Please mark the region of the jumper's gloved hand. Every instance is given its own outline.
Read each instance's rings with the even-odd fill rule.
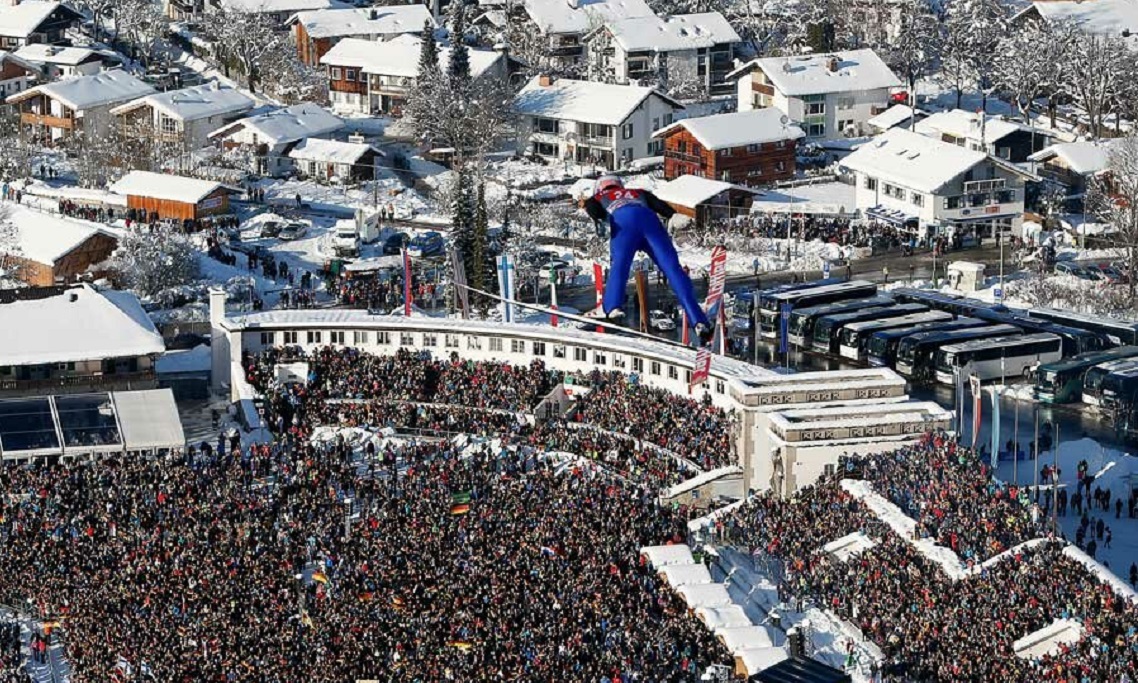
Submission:
[[[668,227],[670,231],[676,231],[684,229],[688,227],[691,221],[690,218],[679,213],[674,213],[668,221]]]

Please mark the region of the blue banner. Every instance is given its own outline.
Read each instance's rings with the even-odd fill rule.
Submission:
[[[1000,447],[1000,392],[998,386],[991,389],[992,403],[991,446],[991,465],[994,470],[998,466],[998,462]]]
[[[784,354],[789,353],[789,347],[788,332],[789,322],[792,306],[788,303],[784,303],[780,306],[779,329],[779,351]]]

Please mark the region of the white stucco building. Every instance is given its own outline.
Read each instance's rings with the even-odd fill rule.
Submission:
[[[684,105],[651,88],[536,76],[515,97],[514,108],[521,118],[518,144],[520,153],[548,160],[595,165],[599,168],[613,170],[625,167],[635,159],[662,154],[663,141],[651,138],[654,132],[670,124],[682,114]]]
[[[801,126],[809,139],[828,139],[859,136],[868,133],[867,121],[888,109],[891,92],[903,84],[873,50],[864,49],[822,54],[754,59],[727,75],[736,80],[739,111],[774,106]]]

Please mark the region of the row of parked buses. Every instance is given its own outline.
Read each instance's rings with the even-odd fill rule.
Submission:
[[[761,336],[776,338],[785,324],[786,339],[791,346],[890,368],[915,381],[954,384],[960,376],[978,376],[981,381],[1034,380],[1039,400],[1057,403],[1079,401],[1100,406],[1108,416],[1138,415],[1138,324],[1049,309],[1020,310],[939,292],[902,288],[881,294],[871,282],[823,280],[810,283],[785,285],[760,292],[758,312]]]

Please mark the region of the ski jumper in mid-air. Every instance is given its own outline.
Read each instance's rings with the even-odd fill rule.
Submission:
[[[588,215],[598,223],[607,220],[610,227],[610,270],[604,290],[600,313],[609,318],[616,318],[624,314],[621,308],[625,300],[627,283],[635,254],[639,251],[645,252],[663,272],[700,339],[706,343],[710,339],[713,330],[709,320],[696,297],[691,280],[682,267],[672,240],[657,214],[668,220],[676,213],[674,209],[647,190],[626,188],[618,175],[604,175],[597,180],[593,196],[585,201],[584,207]]]

